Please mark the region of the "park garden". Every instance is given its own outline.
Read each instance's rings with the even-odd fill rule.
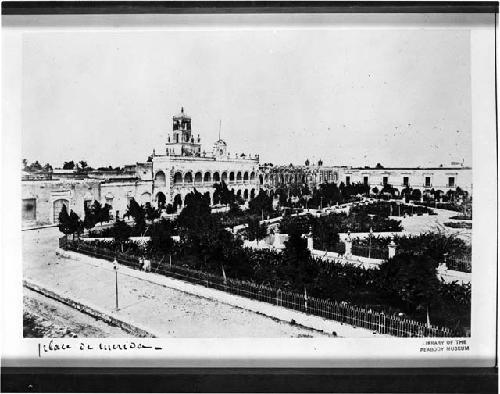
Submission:
[[[430,234],[423,238],[406,238],[396,239],[402,249],[395,257],[381,264],[378,270],[370,270],[350,265],[325,262],[312,256],[303,235],[312,228],[314,243],[333,247],[340,243],[338,234],[347,231],[397,231],[401,228],[399,221],[389,218],[395,207],[382,205],[354,205],[349,213],[336,213],[318,217],[305,215],[282,217],[279,230],[289,235],[283,251],[249,249],[244,247],[242,237],[234,235],[228,228],[236,224],[247,224],[244,236],[248,239],[262,239],[267,233],[265,225],[260,223],[261,219],[281,215],[273,206],[272,198],[262,191],[248,203],[248,210],[242,211],[237,201],[229,201],[229,212],[212,214],[208,197],[196,191],[186,196],[184,209],[172,220],[162,218],[154,208],[140,205],[132,199],[127,215],[134,220],[131,224],[118,220],[108,229],[100,231],[101,236],[110,236],[111,240],[98,240],[86,242],[86,246],[113,253],[122,253],[134,258],[146,258],[152,261],[153,270],[169,264],[208,274],[301,294],[327,301],[338,302],[382,312],[387,315],[400,315],[424,323],[430,319],[432,324],[449,328],[457,335],[467,335],[470,325],[470,286],[444,282],[438,279],[436,270],[445,253],[463,252],[462,245],[439,234]],[[88,217],[81,222],[72,211],[69,215],[64,208],[60,218],[60,229],[63,233],[81,235],[85,223],[93,236],[98,232],[89,228],[91,222],[99,223],[98,209],[85,211]],[[141,242],[129,240],[134,236],[149,236],[149,241]],[[439,252],[434,248],[440,244]]]

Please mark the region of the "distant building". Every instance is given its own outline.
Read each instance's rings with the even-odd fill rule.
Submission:
[[[437,191],[445,193],[458,187],[470,194],[472,193],[472,168],[459,165],[444,167],[398,167],[384,168],[338,167],[339,181],[345,184],[354,183],[363,183],[369,185],[371,191],[376,187],[379,191],[387,184],[396,189],[398,194],[404,189],[408,188],[420,190],[422,197],[426,192]]]

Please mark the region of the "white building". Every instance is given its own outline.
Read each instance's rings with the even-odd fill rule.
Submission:
[[[168,135],[164,153],[159,155],[154,150],[150,162],[126,166],[119,170],[98,170],[87,173],[77,173],[73,170],[56,172],[51,175],[51,179],[44,177],[37,180],[24,175],[22,183],[22,203],[23,221],[24,225],[57,223],[59,214],[64,204],[68,211],[72,210],[83,219],[85,206],[95,201],[112,206],[111,213],[113,217],[121,217],[126,211],[129,203],[132,198],[141,204],[149,203],[158,206],[160,202],[182,208],[186,195],[195,190],[208,195],[212,203],[218,203],[214,199],[214,184],[224,181],[231,190],[246,201],[259,193],[259,157],[242,154],[230,155],[227,150],[227,143],[220,139],[214,144],[212,153],[201,152],[200,137],[194,138],[191,129],[191,119],[181,108],[181,113],[173,118],[173,135]]]
[[[186,195],[195,189],[202,193],[208,195],[212,204],[217,203],[214,199],[214,184],[223,181],[227,184],[229,189],[234,191],[235,195],[241,196],[244,200],[248,200],[259,192],[259,156],[250,157],[244,154],[229,155],[226,142],[220,139],[214,143],[212,152],[201,151],[201,140],[198,133],[196,138],[192,135],[191,119],[181,108],[181,113],[173,118],[173,127],[172,136],[168,136],[164,154],[153,152],[152,163],[153,185],[153,194],[155,204],[163,200],[177,206],[182,206]]]

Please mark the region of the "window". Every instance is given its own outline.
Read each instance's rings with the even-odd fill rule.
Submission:
[[[405,186],[409,186],[409,177],[403,177],[403,185]]]
[[[369,181],[368,175],[367,177],[366,175],[363,179],[364,185],[368,185]]]
[[[111,197],[106,197],[105,202],[107,204],[112,208],[113,206],[113,198]]]
[[[449,177],[448,180],[448,187],[455,187],[455,177]]]
[[[346,176],[346,185],[350,185],[350,176]]]
[[[388,184],[388,177],[386,176],[384,177],[383,178],[383,184],[384,186]]]
[[[431,185],[431,177],[427,176],[426,178],[425,176],[425,185],[426,187],[430,187]]]
[[[87,200],[89,199],[85,200],[84,201],[84,205],[85,209],[89,209],[90,208],[92,204],[92,200]]]

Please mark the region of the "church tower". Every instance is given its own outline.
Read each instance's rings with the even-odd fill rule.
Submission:
[[[186,114],[182,106],[180,114],[173,117],[173,127],[172,138],[168,135],[168,141],[166,144],[166,154],[169,155],[192,156],[200,156],[201,148],[201,142],[198,134],[196,140],[192,134],[191,123],[191,117]]]

